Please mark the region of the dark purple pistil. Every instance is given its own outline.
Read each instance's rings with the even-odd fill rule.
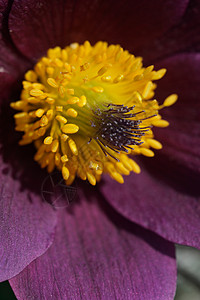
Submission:
[[[143,119],[132,119],[145,111],[141,111],[136,113],[131,113],[134,109],[135,106],[128,107],[128,106],[112,104],[109,104],[104,107],[108,108],[104,110],[98,109],[93,112],[95,117],[92,123],[92,127],[96,127],[97,131],[93,137],[102,149],[106,156],[108,154],[114,158],[117,159],[117,158],[110,154],[110,150],[118,153],[123,152],[128,152],[128,149],[133,149],[133,145],[142,145],[141,137],[148,131],[149,127],[140,127]]]

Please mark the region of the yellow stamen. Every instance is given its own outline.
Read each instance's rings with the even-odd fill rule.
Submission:
[[[62,134],[61,137],[62,140],[65,141],[69,138],[69,136],[65,134]]]
[[[165,120],[155,120],[157,121],[153,121],[152,124],[157,127],[165,127],[169,126],[169,122]]]
[[[62,174],[64,179],[67,180],[69,177],[69,171],[67,167],[65,166],[63,166],[62,169]]]
[[[48,172],[52,172],[55,166],[61,171],[66,184],[71,184],[77,175],[83,180],[87,180],[94,186],[104,173],[108,173],[110,177],[120,183],[124,182],[123,175],[128,175],[132,172],[139,174],[141,170],[139,166],[133,159],[129,158],[129,154],[154,157],[154,149],[158,150],[162,148],[162,144],[154,138],[152,126],[165,127],[169,125],[168,121],[162,119],[160,109],[173,105],[177,100],[177,95],[173,94],[166,98],[161,106],[154,97],[156,85],[153,80],[158,80],[164,76],[166,69],[155,71],[153,65],[146,68],[142,66],[142,58],[131,55],[128,51],[124,51],[119,45],[109,45],[104,42],[99,42],[93,46],[87,41],[82,45],[75,43],[63,49],[57,47],[48,50],[47,56],[40,59],[33,69],[26,72],[20,100],[11,103],[11,107],[19,111],[14,116],[16,125],[15,129],[24,132],[20,145],[24,145],[34,142],[37,151],[34,158],[40,164],[42,168],[47,167]]]
[[[67,134],[73,134],[77,132],[78,132],[79,128],[77,125],[73,124],[67,124],[62,127],[62,132],[66,133]]]
[[[91,173],[87,172],[87,178],[90,183],[90,184],[95,185],[96,185],[96,180],[95,176]]]
[[[59,122],[63,124],[67,123],[67,119],[64,117],[60,115],[59,115],[57,116],[56,117],[56,118]]]
[[[141,148],[140,151],[141,154],[148,157],[153,157],[154,156],[154,152],[152,150],[145,148]]]
[[[44,95],[43,91],[42,91],[38,89],[33,89],[30,91],[30,95],[33,96],[40,97],[38,96],[43,96]]]
[[[53,140],[54,139],[50,136],[46,137],[44,140],[44,144],[47,145],[51,144]]]
[[[78,114],[76,110],[72,108],[69,108],[66,113],[67,115],[73,117],[77,117]]]
[[[51,150],[52,152],[56,152],[58,149],[59,143],[57,139],[53,141],[51,145]]]
[[[73,154],[77,156],[78,154],[78,150],[75,142],[71,139],[68,140],[69,146]]]
[[[59,166],[61,158],[61,157],[60,153],[56,153],[55,156],[55,165],[58,166]]]
[[[158,141],[154,139],[148,139],[147,141],[150,146],[151,147],[158,150],[161,149],[162,149],[162,144]]]
[[[68,159],[67,155],[63,155],[62,157],[61,155],[61,159],[62,163],[66,163],[68,160]]]
[[[49,122],[47,117],[46,116],[42,116],[42,117],[39,124],[41,126],[46,126],[48,123]]]
[[[103,88],[99,86],[96,86],[92,88],[93,91],[97,93],[103,93],[104,89]]]
[[[47,82],[51,87],[56,88],[58,87],[58,85],[55,80],[54,78],[49,78],[48,77]]]
[[[42,116],[44,113],[44,109],[38,109],[35,113],[35,114],[38,118],[42,117]]]
[[[117,83],[123,80],[124,76],[122,73],[121,75],[117,76],[113,81],[113,83]]]
[[[82,107],[86,105],[87,101],[86,100],[86,96],[84,95],[82,95],[79,100],[77,104],[79,107]]]
[[[70,95],[74,95],[74,89],[68,89],[67,88],[66,93]]]
[[[61,112],[63,111],[63,106],[56,106],[56,111]]]
[[[37,80],[37,76],[35,72],[31,70],[27,72],[25,76],[25,78],[27,81],[34,82]]]
[[[172,105],[175,104],[176,100],[177,102],[178,96],[175,94],[173,94],[171,95],[165,99],[164,104],[163,102],[163,106],[167,107]]]
[[[79,98],[77,97],[73,97],[67,100],[68,105],[69,104],[74,104],[78,102],[79,100]]]

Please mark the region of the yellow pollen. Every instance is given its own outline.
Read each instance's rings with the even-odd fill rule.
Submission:
[[[118,45],[109,45],[105,42],[98,42],[93,46],[87,41],[82,45],[75,43],[63,49],[56,47],[47,51],[47,56],[43,57],[38,61],[33,70],[26,72],[20,99],[15,102],[11,103],[11,107],[18,111],[14,116],[16,125],[15,129],[24,133],[19,144],[26,145],[33,142],[37,150],[34,158],[42,168],[47,167],[47,172],[52,172],[55,167],[60,170],[67,185],[72,184],[76,176],[87,181],[94,186],[105,172],[113,179],[122,184],[124,180],[123,176],[127,176],[132,172],[139,174],[141,170],[138,164],[128,155],[143,155],[147,157],[154,157],[154,150],[162,149],[162,144],[154,138],[153,126],[166,128],[170,123],[161,117],[160,110],[174,104],[178,98],[176,94],[169,95],[161,105],[154,97],[156,86],[154,81],[162,78],[166,74],[166,69],[155,70],[153,65],[146,68],[142,65],[142,57],[136,57],[123,49]]]
[[[89,63],[85,63],[85,64],[80,66],[80,71],[82,72],[83,71],[87,71],[85,70],[89,69],[90,64]]]
[[[79,100],[77,104],[80,108],[81,107],[85,106],[87,101],[86,102],[86,97],[83,95],[82,95]]]
[[[47,145],[51,144],[53,140],[54,139],[50,136],[46,137],[44,140],[44,144]]]
[[[58,149],[59,144],[58,140],[54,140],[51,145],[51,150],[52,152],[56,152]]]
[[[104,89],[103,88],[99,86],[96,86],[92,88],[93,91],[97,93],[103,93]]]
[[[107,73],[108,68],[105,66],[101,68],[98,72],[98,76],[100,76],[104,74],[106,71]]]
[[[178,98],[176,94],[173,94],[171,95],[165,99],[164,104],[163,102],[163,106],[167,107],[172,105],[176,103],[174,102],[176,102]]]
[[[31,70],[27,72],[25,76],[25,79],[28,81],[32,82],[36,82],[37,80],[37,76],[35,72]]]
[[[44,92],[38,89],[33,89],[30,91],[30,95],[33,96],[37,96],[35,97],[39,96],[43,96],[44,93],[42,93]]]
[[[69,172],[68,168],[64,165],[62,168],[62,174],[64,179],[67,180],[69,177]]]
[[[40,99],[38,98],[33,97],[29,97],[27,100],[29,103],[36,104],[40,102]],[[15,107],[15,109],[16,109],[16,108]]]
[[[145,156],[149,157],[153,157],[154,156],[154,152],[152,150],[145,148],[140,148],[140,153]]]
[[[47,82],[51,87],[56,88],[58,87],[58,85],[55,80],[54,78],[49,78],[48,77]]]
[[[165,127],[169,126],[169,122],[165,120],[155,120],[157,121],[153,121],[152,124],[157,127]]]
[[[113,83],[117,83],[123,80],[124,76],[125,75],[120,75],[116,77],[113,81]]]
[[[63,106],[56,106],[56,111],[61,112],[63,111]]]
[[[59,166],[61,158],[60,152],[59,154],[58,151],[55,155],[55,165],[58,166]]]
[[[54,113],[53,109],[49,109],[46,114],[47,117],[50,121],[52,118]]]
[[[56,117],[56,118],[59,122],[64,124],[67,123],[67,119],[64,117],[60,115],[59,115],[57,116]]]
[[[67,115],[73,117],[77,117],[78,114],[76,110],[72,108],[69,108],[66,113]]]
[[[66,163],[68,160],[68,159],[67,155],[63,155],[62,157],[61,155],[61,159],[62,163]]]
[[[62,140],[65,141],[69,138],[69,136],[65,134],[62,134],[61,137]]]
[[[68,89],[66,90],[67,94],[72,95],[74,95],[74,89]]]
[[[35,114],[38,118],[42,117],[42,116],[44,113],[44,109],[38,109],[35,113]]]
[[[78,155],[78,152],[77,147],[75,143],[72,139],[68,139],[69,146],[71,150],[74,155]]]
[[[111,82],[112,80],[111,76],[104,76],[100,78],[102,79],[101,80],[104,82]]]
[[[91,173],[87,172],[86,175],[87,173],[87,178],[91,185],[96,185],[96,180],[95,176]]]
[[[77,132],[78,132],[79,128],[77,125],[73,124],[67,124],[62,127],[62,132],[66,133],[67,134],[73,134]]]
[[[77,97],[73,97],[67,100],[68,105],[69,104],[74,104],[78,102],[79,102],[79,98]]]

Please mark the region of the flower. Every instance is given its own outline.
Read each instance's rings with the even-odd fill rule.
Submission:
[[[199,45],[198,36],[192,34],[199,21],[199,4],[192,1],[168,1],[162,2],[134,1],[85,1],[23,1],[1,1],[1,50],[0,82],[1,88],[1,213],[1,261],[1,280],[8,279],[16,295],[19,299],[152,299],[173,299],[175,290],[176,268],[174,252],[174,243],[181,243],[199,248],[200,213],[198,185],[199,167],[199,104],[197,100],[199,85],[199,53]],[[135,55],[142,55],[146,64],[155,63],[156,67],[167,67],[168,73],[158,86],[158,99],[162,99],[171,93],[177,92],[180,99],[176,105],[164,113],[171,126],[161,131],[157,130],[156,135],[164,146],[153,158],[141,159],[142,171],[140,175],[133,174],[127,177],[125,183],[121,185],[107,177],[95,188],[79,182],[78,199],[66,209],[56,210],[41,199],[41,183],[47,175],[32,160],[34,149],[30,145],[25,148],[17,146],[19,138],[14,131],[14,125],[9,104],[19,96],[19,86],[24,74],[50,47],[59,46],[64,47],[74,41],[81,43],[86,39],[94,43],[98,40],[105,40],[114,44],[118,43]]]

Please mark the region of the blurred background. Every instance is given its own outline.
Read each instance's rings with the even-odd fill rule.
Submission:
[[[175,300],[200,300],[200,251],[196,249],[189,247],[181,246],[177,246],[176,249],[177,256],[178,272],[177,290]],[[17,300],[8,282],[0,283],[0,300]],[[149,300],[154,300],[153,298]]]
[[[178,277],[177,290],[175,300],[200,300],[200,251],[196,249],[189,247],[182,246],[178,246],[176,247],[177,253],[178,273]]]

